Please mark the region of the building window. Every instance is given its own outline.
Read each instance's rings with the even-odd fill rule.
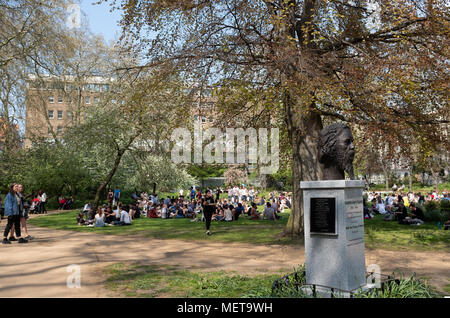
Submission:
[[[86,97],[85,98],[85,102],[86,104],[90,104],[90,97],[88,96]]]
[[[54,117],[54,111],[53,110],[49,110],[48,113],[48,115],[49,119],[53,119]]]
[[[194,115],[194,120],[197,121],[198,121],[199,116],[198,115]]]
[[[49,96],[48,100],[50,104],[51,103],[54,103],[54,97],[53,96]]]
[[[58,110],[57,113],[57,118],[59,119],[63,119],[63,111],[62,110]]]
[[[94,104],[98,104],[99,103],[99,99],[100,98],[96,97],[94,99]]]
[[[73,116],[73,115],[72,111],[67,111],[67,118],[71,119]]]
[[[209,120],[210,123],[214,122],[214,121],[213,117],[210,117]]]
[[[102,91],[108,91],[109,89],[109,85],[107,84],[103,84],[102,87]]]
[[[202,123],[206,123],[206,117],[204,116],[202,116]]]
[[[63,97],[58,97],[58,103],[63,103]]]
[[[55,132],[59,135],[62,134],[62,126],[57,126],[57,131]]]

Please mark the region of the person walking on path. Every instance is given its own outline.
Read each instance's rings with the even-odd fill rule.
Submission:
[[[206,224],[206,233],[207,235],[211,235],[210,228],[211,220],[216,208],[216,202],[213,197],[210,190],[206,191],[206,196],[202,199],[203,213],[205,218]]]
[[[39,211],[44,214],[48,212],[47,211],[45,207],[45,205],[47,201],[47,197],[46,193],[42,190],[40,190],[40,194],[41,198],[39,205]]]
[[[19,237],[19,243],[28,243],[28,241],[21,237],[20,213],[23,206],[20,198],[17,194],[16,189],[16,184],[11,184],[9,192],[5,199],[5,215],[7,216],[8,220],[7,224],[4,231],[4,238],[2,242],[4,244],[11,244],[11,241],[7,238],[10,231],[13,225],[15,226],[15,232],[18,239]]]
[[[19,184],[16,185],[17,195],[20,197],[22,209],[22,213],[20,215],[21,230],[24,234],[26,240],[31,240],[34,238],[28,234],[27,224],[28,214],[28,210],[24,207],[23,190],[23,185]]]

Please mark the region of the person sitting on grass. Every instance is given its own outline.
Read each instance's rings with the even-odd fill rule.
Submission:
[[[270,202],[267,202],[266,206],[263,212],[263,219],[274,220],[276,220],[275,212]]]
[[[233,215],[232,206],[228,204],[227,203],[226,199],[223,205],[222,204],[223,217],[223,221],[228,222],[234,221],[233,220]]]
[[[158,205],[154,204],[153,205],[150,209],[148,215],[149,218],[157,218],[159,217],[157,213],[157,206]]]
[[[191,206],[187,204],[185,204],[184,207],[184,211],[187,218],[194,218],[195,216],[194,210],[193,210],[192,206]]]
[[[240,215],[242,215],[243,216],[245,211],[243,206],[242,203],[239,202],[237,205],[238,206],[234,208],[234,210],[233,217],[235,221],[238,221]]]
[[[222,221],[224,220],[224,216],[223,211],[221,208],[217,208],[215,212],[216,213],[213,213],[212,217],[212,221]]]
[[[63,210],[68,210],[72,209],[73,203],[74,203],[74,199],[73,196],[70,196],[69,199],[68,198],[63,206]]]
[[[161,213],[161,218],[164,219],[168,219],[169,217],[169,212],[166,204],[162,204],[160,205]]]
[[[106,209],[105,214],[105,223],[110,224],[114,224],[115,220],[116,220],[116,216],[114,212],[113,212],[111,207],[109,205]]]
[[[424,224],[424,218],[425,220],[424,214],[421,208],[416,206],[414,203],[410,203],[411,215],[411,219],[412,217],[411,223],[418,225],[420,225]]]
[[[86,222],[84,218],[84,214],[82,210],[80,213],[78,213],[76,220],[77,220],[77,224],[80,226],[82,225],[86,225]]]
[[[382,215],[386,214],[386,211],[384,201],[383,203],[381,196],[378,196],[376,202],[376,209],[379,215],[380,214],[384,214]]]
[[[176,212],[177,210],[175,218],[185,218],[184,210],[183,210],[182,206],[178,205],[176,207]]]
[[[404,224],[403,221],[408,217],[408,213],[406,208],[403,203],[403,199],[398,202],[398,207],[397,211],[394,212],[395,218],[399,223],[400,224]]]
[[[105,227],[105,216],[101,208],[99,207],[98,206],[97,213],[95,216],[95,223],[94,227]]]
[[[116,221],[115,225],[121,226],[130,225],[131,225],[131,218],[129,214],[126,210],[122,210],[122,208],[120,212],[120,217],[119,221]]]
[[[257,210],[257,206],[256,203],[252,202],[250,209],[250,219],[253,220],[259,220],[260,218],[260,214]]]

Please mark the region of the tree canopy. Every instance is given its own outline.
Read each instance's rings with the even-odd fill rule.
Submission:
[[[405,135],[410,135],[432,147],[437,137],[438,123],[448,123],[448,105],[447,101],[449,9],[444,0],[402,1],[374,0],[370,1],[322,0],[205,0],[139,1],[111,1],[112,6],[123,10],[123,41],[132,50],[145,56],[148,62],[135,68],[171,64],[189,78],[217,87],[219,93],[227,94],[223,100],[234,100],[242,91],[255,91],[252,109],[260,108],[262,101],[269,99],[275,101],[261,111],[279,114],[289,137],[292,157],[294,196],[293,209],[287,230],[290,234],[301,234],[303,226],[302,197],[298,181],[321,179],[322,167],[318,162],[316,149],[318,134],[324,124],[337,120],[345,121],[353,126],[361,125],[364,139],[373,134],[381,134],[388,140],[403,141]],[[240,107],[248,107],[250,101],[246,100]]]

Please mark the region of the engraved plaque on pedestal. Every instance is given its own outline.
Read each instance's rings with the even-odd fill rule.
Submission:
[[[311,198],[310,209],[310,233],[312,234],[337,235],[336,226],[336,198],[332,197],[333,198]]]

